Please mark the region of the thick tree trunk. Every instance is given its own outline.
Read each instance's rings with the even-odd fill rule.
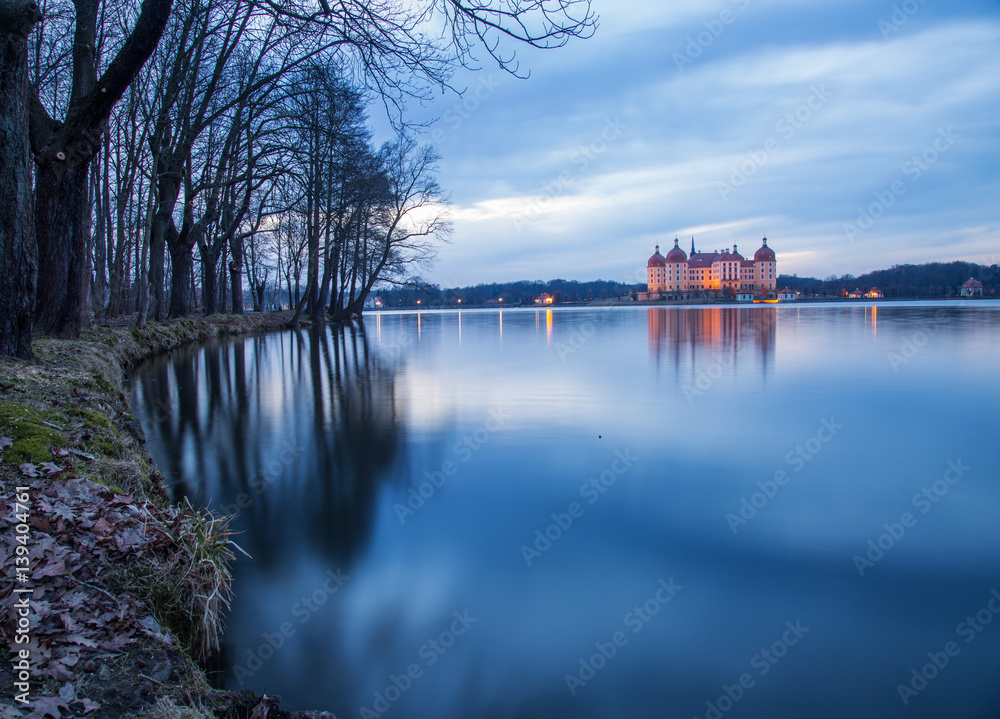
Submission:
[[[153,320],[159,321],[164,319],[167,307],[165,292],[165,258],[167,246],[173,244],[172,238],[177,232],[172,216],[180,190],[180,172],[173,167],[169,173],[164,161],[157,161],[158,170],[160,177],[157,186],[156,210],[152,220],[149,247],[149,278],[150,292],[148,314]]]
[[[242,266],[234,258],[229,264],[229,270],[231,290],[232,314],[242,314],[244,311],[242,278]]]
[[[228,280],[228,266],[227,253],[224,248],[221,259],[221,265],[218,269],[216,281],[218,292],[217,306],[224,313],[228,305],[228,296],[227,292]]]
[[[156,216],[153,220],[150,234],[148,279],[149,285],[148,314],[155,322],[164,319],[166,306],[165,283],[165,263],[166,235],[170,230],[171,221],[168,217],[164,223],[163,218]]]
[[[88,180],[90,162],[101,145],[101,138],[111,111],[156,47],[169,16],[172,0],[144,0],[133,29],[99,80],[95,74],[98,0],[73,0],[76,13],[72,57],[73,71],[70,103],[65,122],[54,121],[35,97],[31,106],[31,141],[36,163],[36,232],[43,271],[38,286],[37,323],[42,330],[58,336],[75,336],[82,326],[89,293],[88,258],[85,252],[89,231]]]
[[[242,235],[238,232],[234,232],[230,238],[228,244],[232,258],[228,265],[231,292],[232,314],[240,314],[244,313],[243,290],[242,281],[243,277],[244,243]],[[231,221],[227,226],[231,227],[233,223]]]
[[[41,16],[34,1],[14,3],[0,0],[0,354],[30,359],[37,273],[37,253],[31,180],[31,158],[29,140],[28,81],[26,37]]]
[[[113,258],[109,268],[109,302],[107,312],[108,317],[116,317],[122,314],[123,282],[125,276],[124,265],[125,258],[128,253],[125,238],[125,202],[119,202],[116,213],[117,221],[114,234],[116,239]]]
[[[44,333],[60,337],[76,337],[82,328],[89,289],[89,278],[85,271],[88,265],[86,254],[87,238],[90,233],[90,210],[88,194],[89,165],[82,163],[72,167],[59,163],[47,163],[36,166],[36,195],[35,220],[39,253],[39,262],[44,271],[39,274],[36,319],[38,328]]]
[[[214,253],[203,251],[201,253],[202,275],[202,295],[204,306],[204,313],[206,316],[214,314],[218,311],[218,304],[217,267],[219,259],[219,253]]]
[[[192,291],[193,269],[193,246],[184,241],[180,239],[173,242],[168,242],[171,262],[171,286],[169,310],[168,314],[170,318],[184,317],[190,314],[194,299]]]
[[[256,312],[264,312],[264,298],[266,287],[266,283],[261,283],[254,286],[255,299],[254,310]]]

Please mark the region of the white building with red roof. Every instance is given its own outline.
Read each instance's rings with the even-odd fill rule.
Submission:
[[[963,283],[960,288],[960,295],[963,297],[981,297],[983,293],[983,285],[981,281],[970,277],[971,278]]]

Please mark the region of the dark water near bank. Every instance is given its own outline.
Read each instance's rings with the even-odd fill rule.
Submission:
[[[343,719],[374,716],[467,719],[510,717],[999,717],[1000,713],[1000,303],[720,308],[641,308],[402,314],[369,317],[365,326],[227,340],[179,351],[140,367],[131,376],[133,398],[158,465],[180,497],[238,511],[239,544],[253,556],[235,565],[235,599],[216,682],[282,695],[284,708],[324,708]]]

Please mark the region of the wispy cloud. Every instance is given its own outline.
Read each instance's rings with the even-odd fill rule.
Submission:
[[[442,182],[454,192],[455,241],[442,251],[437,275],[481,281],[544,277],[630,276],[658,243],[694,233],[708,248],[739,243],[748,249],[765,233],[778,252],[781,271],[823,276],[904,262],[969,257],[998,242],[995,206],[1000,140],[994,131],[1000,98],[1000,13],[975,3],[952,6],[953,16],[936,7],[883,40],[876,22],[893,10],[873,11],[869,3],[847,4],[826,38],[821,27],[809,25],[806,42],[789,31],[760,36],[761,25],[780,28],[797,5],[750,5],[744,26],[733,22],[710,55],[678,73],[658,37],[669,33],[674,42],[726,4],[684,2],[666,12],[653,3],[603,8],[606,33],[561,54],[545,55],[531,81],[506,83],[484,107],[448,140]],[[904,174],[904,164],[949,126],[961,136],[887,211],[855,247],[847,244],[843,228],[878,191]],[[578,153],[612,117],[627,129],[582,169]],[[736,192],[723,197],[718,186],[766,150],[766,155]],[[512,221],[531,206],[534,221],[519,230]],[[834,12],[832,3],[815,1],[810,7]],[[553,193],[551,183],[569,175]]]

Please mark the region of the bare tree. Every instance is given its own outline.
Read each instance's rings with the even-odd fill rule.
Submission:
[[[108,287],[107,317],[115,317],[136,309],[133,305],[138,298],[132,295],[132,269],[139,269],[145,228],[150,180],[150,169],[147,150],[149,124],[140,121],[143,105],[148,101],[149,87],[149,73],[144,73],[130,88],[111,118],[108,136],[109,147],[103,160],[110,169],[109,187],[113,212],[109,220],[107,259]]]
[[[101,76],[96,76],[99,62],[96,51],[99,0],[74,0],[75,18],[72,57],[72,79],[66,114],[61,122],[53,119],[36,96],[32,101],[30,134],[36,169],[35,190],[36,230],[40,264],[46,269],[38,277],[36,319],[40,330],[59,336],[76,336],[83,325],[89,287],[87,248],[91,215],[88,187],[90,161],[99,149],[109,115],[156,47],[169,16],[173,0],[144,0],[131,32]]]
[[[410,138],[403,136],[383,148],[382,157],[386,201],[379,207],[373,219],[378,223],[375,227],[359,228],[353,256],[353,273],[349,288],[353,300],[333,317],[337,320],[362,313],[366,298],[375,284],[406,278],[409,267],[426,265],[433,258],[433,240],[445,239],[451,229],[444,212],[447,201],[434,176],[438,159],[436,152],[430,146],[419,146]]]
[[[340,307],[343,287],[351,283],[350,305],[365,292],[371,275],[386,276],[405,257],[415,257],[389,233],[385,248],[379,244],[387,226],[377,208],[385,209],[376,169],[346,165],[371,159],[367,140],[357,143],[354,161],[340,158],[320,169],[328,178],[315,187],[315,203],[300,218],[280,217],[261,198],[281,196],[287,204],[299,199],[271,189],[278,143],[267,138],[281,131],[279,116],[262,109],[274,98],[299,91],[300,72],[318,57],[344,74],[345,83],[380,99],[397,125],[404,125],[405,102],[448,87],[457,65],[476,66],[478,47],[511,73],[521,73],[509,43],[556,48],[574,37],[587,37],[596,25],[587,0],[413,0],[317,0],[179,0],[163,44],[159,42],[170,19],[173,0],[131,0],[116,4],[95,0],[43,0],[42,22],[30,45],[9,30],[28,0],[0,0],[0,28],[4,35],[3,88],[18,86],[11,48],[25,48],[30,79],[27,131],[34,159],[34,233],[28,223],[18,223],[18,235],[4,236],[1,282],[18,262],[24,282],[4,287],[4,320],[20,316],[34,304],[35,328],[60,336],[75,336],[86,321],[89,309],[114,315],[137,307],[141,320],[189,313],[196,298],[193,247],[201,252],[203,295],[224,297],[211,288],[227,258],[232,301],[241,303],[243,273],[260,263],[247,260],[249,241],[258,260],[268,255],[255,233],[276,237],[278,268],[264,262],[264,275],[283,278],[292,304],[300,305],[299,271],[305,263],[310,313],[319,316],[332,294]],[[27,130],[15,123],[4,137],[1,196],[22,214],[30,205],[31,170],[17,171],[18,134]],[[28,235],[34,236],[44,273],[33,279]],[[14,111],[16,93],[2,93],[0,112]],[[11,319],[0,334],[27,331]],[[253,290],[260,306],[260,276],[254,268]],[[155,52],[155,68],[142,68]]]
[[[28,140],[29,98],[27,36],[42,16],[34,0],[0,0],[0,355],[9,355],[27,359],[31,357],[32,328],[35,299],[34,287],[37,276],[37,251],[34,224],[34,209],[31,191],[31,158]]]

